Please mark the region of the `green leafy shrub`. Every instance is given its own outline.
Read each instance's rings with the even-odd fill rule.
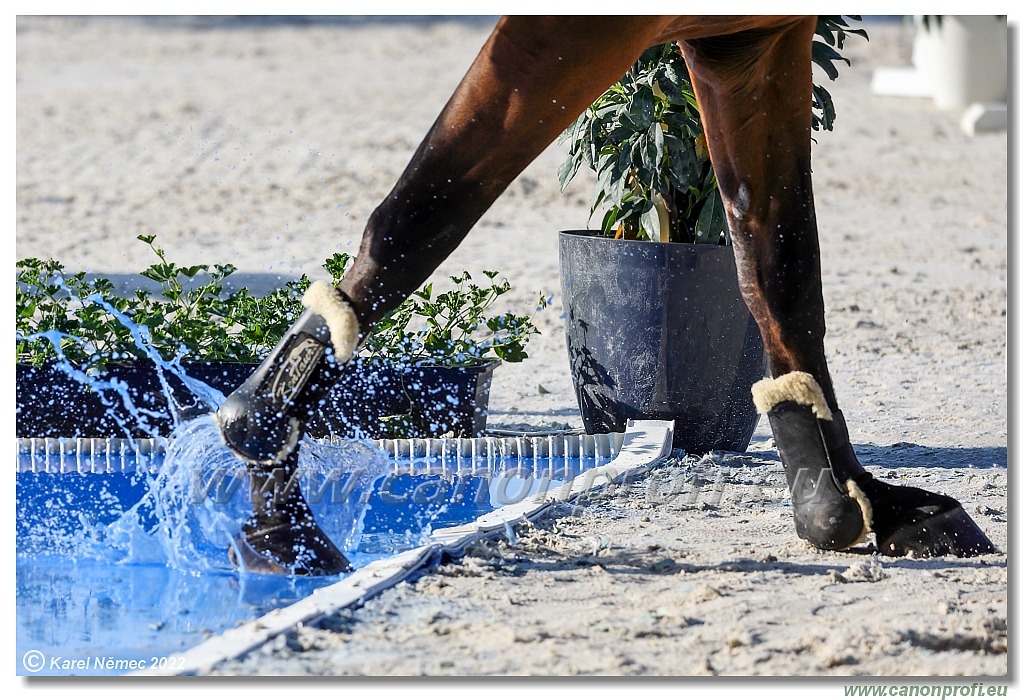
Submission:
[[[426,361],[443,358],[446,366],[468,365],[491,359],[519,362],[527,357],[525,346],[530,336],[538,332],[530,317],[508,313],[487,317],[486,311],[498,298],[511,290],[508,281],[496,281],[498,272],[484,271],[487,282],[483,287],[474,283],[470,274],[465,272],[449,279],[457,286],[434,297],[433,284],[428,284],[412,294],[404,303],[375,325],[373,332],[366,340],[365,349],[370,357],[400,357]],[[547,303],[543,296],[538,299],[537,311],[545,308]]]
[[[304,275],[265,295],[255,296],[246,288],[226,290],[224,281],[237,270],[230,264],[182,266],[168,260],[165,252],[154,244],[155,236],[138,236],[159,259],[140,274],[160,285],[159,294],[140,289],[120,297],[109,279],[98,277],[89,279],[85,272],[67,274],[59,261],[27,258],[17,262],[16,299],[16,361],[38,367],[60,359],[91,372],[101,372],[109,363],[125,363],[147,358],[148,348],[166,360],[260,363],[303,311],[301,299],[311,281]],[[519,362],[527,357],[525,347],[530,337],[539,332],[530,316],[511,314],[487,315],[494,302],[511,288],[507,281],[496,281],[497,273],[487,271],[487,285],[476,285],[468,272],[452,279],[455,289],[433,297],[432,285],[425,285],[374,327],[364,344],[364,356],[444,366],[466,365],[493,360]],[[352,261],[348,254],[336,253],[322,265],[336,286]],[[536,310],[547,306],[542,296]]]

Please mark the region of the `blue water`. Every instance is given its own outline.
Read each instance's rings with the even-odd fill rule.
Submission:
[[[339,581],[343,576],[309,578],[259,575],[236,571],[227,557],[228,542],[250,510],[245,471],[224,450],[151,458],[138,470],[127,457],[125,471],[109,473],[33,473],[22,463],[17,478],[17,654],[19,675],[106,675],[127,672],[133,663],[147,668],[174,663],[173,656],[213,635],[309,595],[315,589]],[[457,473],[433,459],[397,460],[387,457],[368,444],[354,442],[341,446],[304,444],[299,466],[303,491],[322,527],[357,567],[422,543],[433,529],[469,522],[491,510],[560,484],[607,459],[580,459],[462,458]]]
[[[156,667],[174,669],[173,655],[231,627],[298,600],[343,576],[308,578],[260,575],[237,571],[228,558],[229,545],[251,510],[245,467],[226,448],[209,414],[186,422],[178,416],[164,456],[133,463],[130,456],[117,456],[122,470],[103,472],[33,473],[37,465],[20,456],[16,488],[16,616],[18,675],[109,675]],[[561,483],[609,458],[538,459],[485,457],[456,459],[455,474],[444,458],[394,459],[367,443],[352,441],[339,446],[303,442],[299,460],[300,486],[321,527],[356,567],[421,544],[433,529],[470,522],[485,513]],[[146,334],[101,299],[89,298],[121,322],[161,370],[175,374],[211,412],[225,399],[219,392],[185,375],[178,364],[165,362],[147,346]],[[100,381],[68,366],[64,371],[123,406],[144,424],[121,385]],[[63,335],[45,333],[59,353]]]

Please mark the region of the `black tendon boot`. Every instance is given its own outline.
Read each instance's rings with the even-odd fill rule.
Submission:
[[[955,499],[916,488],[890,485],[876,479],[861,466],[850,443],[846,424],[841,412],[829,409],[819,386],[811,375],[803,372],[793,372],[774,379],[766,379],[753,386],[754,401],[760,412],[767,414],[785,470],[793,504],[797,535],[819,548],[834,550],[846,549],[864,540],[868,532],[874,532],[880,553],[892,556],[976,556],[997,550]]]
[[[358,343],[358,321],[346,301],[328,284],[316,281],[303,298],[306,310],[258,369],[224,401],[215,416],[226,444],[248,465],[254,512],[245,524],[231,556],[235,563],[253,572],[328,575],[347,570],[350,564],[318,526],[296,483],[292,483],[297,462],[298,444],[307,422]]]

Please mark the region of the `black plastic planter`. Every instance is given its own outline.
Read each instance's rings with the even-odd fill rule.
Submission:
[[[477,437],[485,432],[491,380],[498,361],[476,366],[453,368],[399,365],[391,362],[355,360],[328,395],[318,417],[309,422],[308,432],[317,437],[332,435],[367,438],[452,436]],[[157,370],[151,362],[113,367],[103,381],[115,377],[125,383],[129,398],[149,426],[141,425],[139,418],[126,409],[122,399],[109,391],[98,392],[87,389],[82,383],[52,365],[38,368],[18,364],[16,376],[16,430],[19,437],[150,437],[170,434],[174,423]],[[257,365],[230,363],[183,363],[186,373],[228,395],[253,372]],[[164,374],[177,404],[185,408],[184,416],[206,410],[178,378]]]
[[[598,236],[593,231],[562,231],[559,243],[563,304],[566,316],[566,335],[570,364],[583,423],[589,434],[623,430],[628,419],[675,420],[674,447],[699,454],[713,450],[744,451],[759,420],[749,392],[752,384],[764,376],[766,366],[762,341],[756,325],[739,292],[733,251],[730,247],[616,240]]]
[[[358,359],[354,361],[328,396],[326,409],[308,427],[313,435],[336,435],[350,437],[384,438],[397,437],[479,437],[485,433],[490,389],[494,369],[501,363],[497,361],[466,367],[444,367],[421,365],[404,365],[391,362]]]
[[[99,380],[108,382],[115,378],[125,384],[128,397],[146,423],[126,408],[124,400],[113,391],[94,391],[52,364],[37,368],[18,364],[16,374],[16,428],[18,437],[150,437],[169,434],[175,424],[157,371],[152,363],[138,363],[113,367]],[[207,363],[182,363],[186,374],[226,394],[238,386],[252,373],[257,365],[211,362]],[[163,373],[176,402],[188,416],[190,408],[196,412],[205,410],[192,392],[174,375]]]

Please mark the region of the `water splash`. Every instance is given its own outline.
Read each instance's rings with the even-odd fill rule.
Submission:
[[[225,397],[220,391],[188,375],[178,358],[166,361],[154,347],[147,327],[137,324],[97,294],[80,300],[61,282],[64,291],[77,303],[98,305],[129,332],[137,349],[152,363],[173,424],[165,455],[157,471],[134,476],[145,482],[144,494],[135,500],[114,497],[102,508],[82,508],[70,503],[76,498],[103,502],[102,494],[93,493],[94,483],[57,486],[61,496],[53,506],[62,513],[41,516],[41,527],[18,532],[23,554],[44,552],[130,564],[162,564],[191,573],[235,571],[227,551],[253,507],[249,495],[249,476],[245,466],[224,443],[212,416]],[[386,460],[372,446],[355,441],[338,446],[304,444],[299,458],[300,486],[327,535],[343,550],[355,549],[373,481],[386,469]],[[24,340],[46,339],[56,351],[58,369],[94,392],[129,437],[135,432],[112,410],[121,406],[138,429],[154,438],[159,436],[151,421],[159,415],[135,404],[126,382],[115,377],[96,377],[69,363],[61,346],[71,337],[58,331],[45,331]],[[169,380],[172,375],[183,385],[194,402],[186,410],[177,402]],[[68,511],[78,514],[66,523]]]
[[[211,414],[187,422],[172,434],[161,467],[147,478],[147,490],[142,499],[105,528],[98,540],[120,553],[122,563],[164,563],[179,570],[196,573],[236,570],[228,556],[230,546],[252,509],[249,486],[250,477],[245,466],[224,443]],[[297,483],[327,536],[343,551],[353,552],[358,546],[362,523],[374,482],[389,469],[387,459],[371,445],[354,441],[335,446],[304,442],[300,449]]]
[[[241,498],[214,500],[203,498],[196,485],[202,483],[207,474],[225,470],[236,471],[241,464],[222,442],[212,419],[208,416],[193,420],[176,429],[170,438],[162,464],[154,474],[147,475],[147,490],[142,499],[106,528],[105,540],[123,553],[122,563],[164,563],[180,570],[197,572],[233,569],[226,553],[232,534],[238,531],[247,514],[245,501]]]

